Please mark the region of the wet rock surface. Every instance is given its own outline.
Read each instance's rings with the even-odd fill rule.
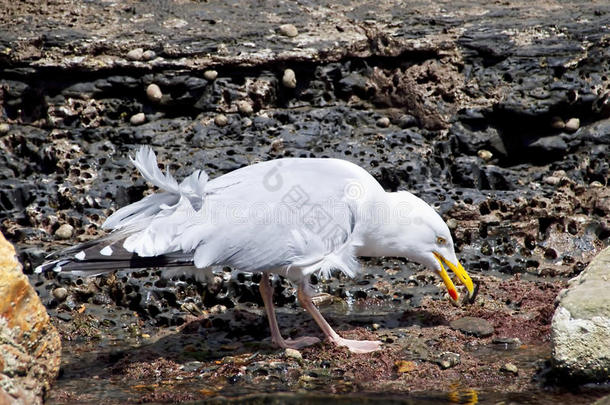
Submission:
[[[487,337],[492,335],[494,331],[493,325],[485,319],[467,316],[467,317],[460,318],[456,319],[450,323],[451,327],[464,333],[478,337]]]
[[[63,375],[49,402],[168,402],[286,391],[337,393],[347,398],[367,392],[399,393],[425,392],[437,403],[456,396],[466,401],[479,394],[532,392],[537,403],[579,403],[584,397],[541,389],[549,367],[551,318],[556,294],[609,242],[610,191],[607,187],[610,149],[609,50],[606,28],[610,23],[610,6],[600,3],[481,3],[473,2],[398,4],[394,2],[271,3],[256,6],[229,2],[80,2],[64,0],[45,4],[1,1],[0,28],[0,229],[18,248],[25,269],[65,340]],[[162,165],[182,177],[201,167],[214,177],[254,162],[287,156],[338,157],[358,163],[372,173],[387,190],[408,189],[435,205],[451,227],[460,259],[481,288],[476,302],[464,308],[450,306],[436,277],[415,264],[396,259],[366,259],[360,279],[311,280],[323,295],[320,304],[338,330],[347,337],[383,340],[384,351],[359,357],[324,344],[301,350],[301,361],[271,347],[258,289],[260,277],[226,268],[207,280],[163,279],[158,269],[83,279],[65,274],[30,274],[48,252],[104,235],[99,226],[113,211],[150,193],[149,186],[136,176],[128,158],[140,144],[152,144]],[[319,334],[313,322],[298,309],[293,286],[278,278],[273,285],[284,335]],[[484,319],[494,327],[490,337],[468,336],[449,327],[451,321],[468,316]],[[283,35],[278,27],[293,24],[298,35]],[[509,362],[519,373],[500,371]]]
[[[552,326],[553,364],[566,379],[579,379],[590,382],[607,381],[610,377],[610,295],[607,291],[610,287],[610,249],[604,249],[579,276],[570,281],[570,286],[559,295],[559,304],[553,317]]]
[[[41,404],[44,396],[49,390],[59,371],[61,347],[60,337],[35,291],[22,271],[21,266],[17,259],[15,250],[0,232],[0,403],[10,405],[18,405]]]

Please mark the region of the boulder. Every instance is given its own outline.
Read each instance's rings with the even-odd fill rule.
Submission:
[[[22,271],[21,264],[17,261],[15,249],[0,232],[0,404],[40,404],[46,391],[57,376],[60,364],[61,346],[60,338],[37,294]]]
[[[559,303],[552,320],[552,333],[553,365],[561,376],[580,382],[596,382],[610,380],[610,293],[610,248],[606,248],[594,258],[586,269],[577,277],[570,281],[569,287],[559,294]]]

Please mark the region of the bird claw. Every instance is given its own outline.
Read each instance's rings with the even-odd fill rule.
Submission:
[[[340,346],[344,346],[348,348],[352,353],[367,353],[379,350],[381,348],[382,342],[378,341],[358,340],[354,340],[346,339],[342,339],[334,343]]]

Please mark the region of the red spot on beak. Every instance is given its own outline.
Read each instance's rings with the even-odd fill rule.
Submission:
[[[457,291],[453,289],[449,289],[448,292],[451,297],[454,300],[452,301],[457,301],[458,299],[458,295]]]

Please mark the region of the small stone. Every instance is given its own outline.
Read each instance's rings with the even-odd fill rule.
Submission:
[[[387,117],[381,117],[376,121],[376,125],[379,127],[384,128],[388,128],[390,124],[390,119]]]
[[[134,61],[138,61],[142,60],[144,52],[145,51],[141,48],[137,48],[129,51],[126,55],[127,59]]]
[[[371,326],[371,329],[374,331],[379,330],[381,326],[381,325],[377,323],[373,323]]]
[[[158,85],[153,83],[153,84],[148,85],[147,89],[146,90],[146,94],[148,98],[151,102],[157,103],[161,100],[163,95],[159,86]]]
[[[147,50],[142,53],[142,58],[140,58],[144,61],[149,61],[155,58],[156,57],[156,53],[154,51],[150,50]]]
[[[499,345],[503,345],[508,348],[508,347],[517,348],[515,347],[519,347],[523,344],[522,343],[520,339],[515,337],[514,338],[508,337],[497,337],[492,340],[492,343],[495,344]]]
[[[272,151],[277,152],[281,151],[284,147],[284,143],[282,138],[279,138],[272,141],[270,147]]]
[[[236,103],[237,105],[238,111],[243,115],[251,115],[253,112],[253,108],[252,103],[246,100],[241,100]]]
[[[284,24],[280,26],[279,27],[279,33],[284,36],[291,37],[296,37],[298,34],[298,29],[292,24]]]
[[[72,226],[68,224],[62,224],[55,232],[55,236],[60,239],[68,239],[72,237],[74,230],[73,226]]]
[[[454,329],[458,330],[465,334],[474,336],[479,337],[485,337],[490,336],[494,333],[494,328],[492,324],[488,321],[484,319],[475,317],[468,317],[459,318],[454,320],[450,322],[450,326]]]
[[[544,181],[546,184],[553,185],[557,185],[559,184],[561,180],[559,177],[553,176],[546,176],[545,178],[544,176]]]
[[[59,302],[63,302],[67,297],[68,293],[67,289],[63,287],[58,287],[60,288],[55,288],[52,292],[53,297]]]
[[[73,318],[70,314],[66,313],[59,313],[55,316],[59,319],[65,322],[70,322],[74,319]]]
[[[517,373],[518,375],[518,367],[511,363],[505,363],[507,364],[502,365],[500,369],[500,371],[511,373],[516,375]]]
[[[436,363],[443,369],[448,369],[460,364],[461,360],[460,359],[460,355],[456,353],[450,352],[443,352],[437,357]]]
[[[215,70],[206,70],[203,75],[206,80],[212,81],[216,79],[218,75],[218,72]]]
[[[551,118],[551,127],[555,129],[562,130],[565,128],[565,123],[561,117],[555,116]]]
[[[456,219],[450,218],[446,221],[446,223],[449,228],[449,229],[453,230],[457,229],[458,224]]]
[[[253,121],[249,118],[248,119],[247,117],[243,119],[242,122],[243,127],[245,127],[247,128],[253,125]]]
[[[130,123],[133,125],[139,125],[143,124],[146,120],[146,117],[144,113],[137,113],[130,118]]]
[[[529,147],[537,151],[547,153],[564,153],[569,147],[561,136],[557,135],[558,136],[552,136],[542,137],[530,144]]]
[[[478,157],[484,160],[485,161],[489,161],[493,157],[493,153],[487,150],[482,149],[477,152]]]
[[[565,124],[565,130],[570,133],[575,132],[579,129],[580,125],[580,120],[577,118],[570,118]]]
[[[295,72],[291,69],[285,69],[283,75],[282,82],[285,87],[290,88],[295,88],[297,83],[296,78]]]
[[[10,129],[10,128],[9,124],[5,123],[0,123],[0,135],[4,135],[8,133]]]
[[[228,123],[228,119],[225,115],[221,114],[219,114],[214,118],[214,122],[217,126],[222,127],[226,126]]]
[[[301,352],[295,349],[290,348],[286,348],[285,351],[285,356],[289,358],[292,358],[298,360],[302,360],[302,356]]]
[[[591,187],[596,188],[602,188],[604,187],[602,183],[596,180],[596,181],[591,182],[590,185]]]
[[[210,314],[219,314],[223,313],[227,311],[227,307],[221,304],[217,304],[213,306],[208,310]]]

